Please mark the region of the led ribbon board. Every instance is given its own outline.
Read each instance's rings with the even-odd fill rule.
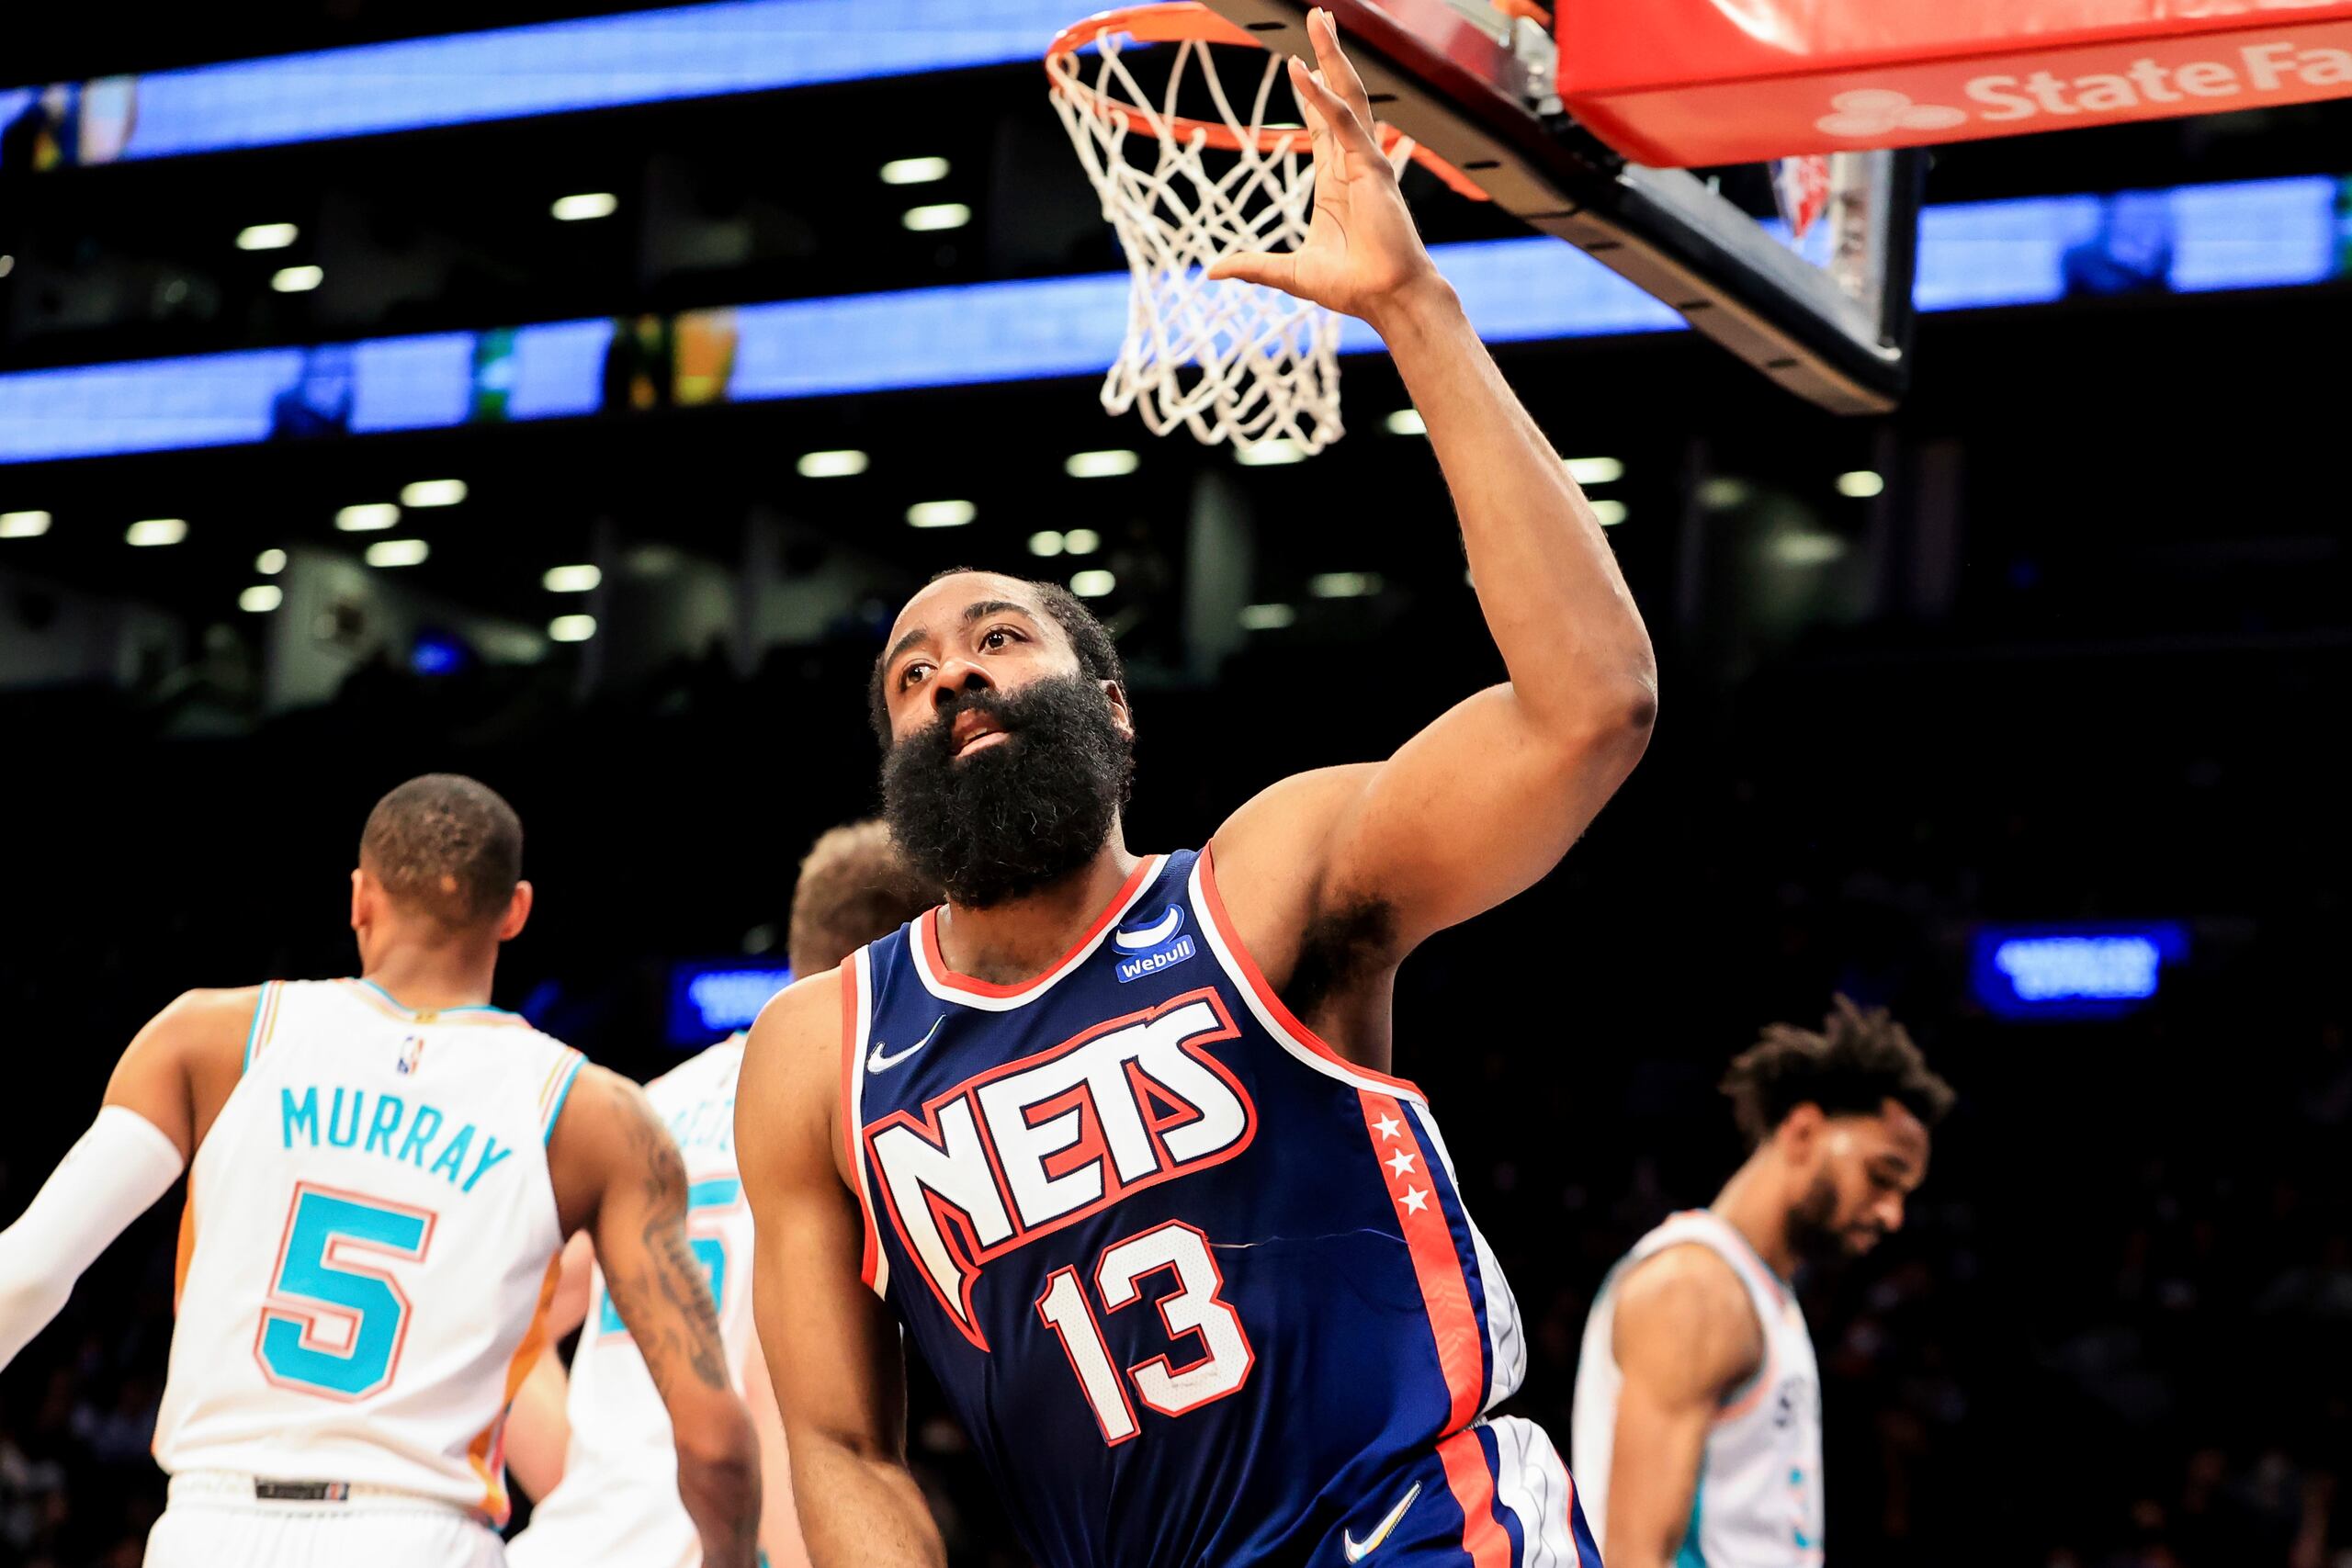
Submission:
[[[2158,996],[2165,968],[2183,963],[2188,955],[2187,932],[2179,923],[2159,922],[2143,925],[2102,926],[1985,927],[1975,935],[1972,961],[1972,987],[1977,1000],[1998,1017],[2012,1019],[2116,1017],[2135,1010]]]
[[[794,979],[788,965],[748,960],[677,964],[672,968],[667,1032],[673,1046],[686,1047],[705,1045],[732,1032],[748,1029],[769,999]]]

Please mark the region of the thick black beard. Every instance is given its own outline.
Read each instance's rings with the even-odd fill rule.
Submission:
[[[967,691],[941,706],[937,720],[892,748],[883,761],[884,814],[893,839],[910,865],[963,908],[986,908],[1017,899],[1075,872],[1092,859],[1111,835],[1131,772],[1131,744],[1116,727],[1100,684],[1081,674],[1040,679],[1009,694],[987,689]],[[992,717],[1008,736],[963,760],[953,756],[952,723],[967,706]]]

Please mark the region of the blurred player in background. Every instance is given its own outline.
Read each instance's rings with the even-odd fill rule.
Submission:
[[[691,1568],[700,1560],[695,1531],[667,1476],[674,1430],[628,1332],[614,1311],[583,1235],[567,1246],[548,1337],[550,1347],[591,1317],[572,1359],[569,1382],[553,1351],[541,1357],[518,1394],[509,1429],[509,1460],[517,1481],[537,1502],[527,1528],[509,1544],[509,1562],[518,1568]],[[729,1368],[748,1402],[760,1434],[764,1503],[759,1539],[770,1568],[795,1568],[807,1562],[793,1505],[784,1434],[751,1314],[752,1220],[734,1158],[733,1111],[745,1040],[738,1033],[650,1084],[646,1093],[683,1148],[690,1183],[689,1240],[709,1277]],[[787,952],[792,973],[809,976],[834,968],[854,950],[902,925],[939,901],[940,893],[910,873],[880,820],[833,829],[820,838],[801,863],[790,916]]]
[[[752,1032],[738,1109],[741,1168],[756,1213],[758,1317],[792,1444],[794,1484],[812,1560],[827,1568],[908,1568],[944,1562],[944,1545],[905,1461],[902,1337],[922,1354],[977,1447],[1031,1556],[1049,1568],[1509,1568],[1592,1560],[1558,1456],[1532,1422],[1484,1414],[1519,1385],[1526,1344],[1508,1286],[1468,1216],[1424,1095],[1389,1073],[1396,968],[1422,940],[1512,897],[1554,868],[1643,755],[1657,700],[1650,643],[1600,526],[1561,459],[1511,393],[1424,249],[1373,131],[1369,97],[1321,10],[1309,22],[1320,75],[1291,66],[1315,147],[1317,216],[1304,248],[1219,266],[1374,322],[1390,349],[1452,487],[1483,615],[1510,678],[1454,705],[1386,759],[1276,781],[1226,820],[1204,850],[1136,856],[1123,835],[1136,724],[1110,634],[1067,589],[985,572],[946,573],[901,609],[871,684],[890,830],[912,864],[945,886],[946,906],[771,1001]],[[1308,671],[1283,697],[1306,709],[1331,677],[1376,680],[1412,642]],[[1246,753],[1256,739],[1237,720],[1223,742]]]
[[[501,1445],[509,1399],[539,1350],[562,1236],[587,1228],[624,1321],[652,1353],[655,1386],[682,1432],[674,1481],[713,1564],[751,1565],[760,1499],[755,1436],[727,1373],[717,1324],[685,1233],[687,1187],[677,1151],[640,1090],[489,1002],[499,948],[525,927],[533,891],[520,877],[522,825],[502,797],[469,778],[428,774],[393,789],[368,816],[350,890],[362,977],[186,993],[138,1033],[111,1077],[98,1117],[0,1243],[0,1365],[53,1316],[89,1262],[193,1162],[179,1253],[178,1314],[154,1444],[171,1495],[147,1546],[150,1568],[240,1563],[331,1568],[498,1564],[507,1505]]]
[[[1642,1239],[1607,1276],[1587,1323],[1575,1393],[1573,1459],[1609,1568],[1804,1568],[1824,1558],[1824,1491],[1819,1382],[1813,1344],[1790,1280],[1801,1260],[1861,1256],[1903,1224],[1905,1201],[1927,1175],[1931,1129],[1950,1109],[1953,1093],[1884,1010],[1861,1010],[1841,995],[1819,1034],[1778,1023],[1733,1062],[1723,1084],[1751,1154],[1708,1209],[1679,1213]]]

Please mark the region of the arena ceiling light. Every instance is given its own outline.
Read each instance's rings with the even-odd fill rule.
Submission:
[[[1421,436],[1426,434],[1426,422],[1417,408],[1408,407],[1389,413],[1384,421],[1384,428],[1387,434],[1403,436]]]
[[[1064,548],[1069,555],[1083,556],[1091,554],[1101,547],[1101,537],[1098,532],[1090,528],[1070,529],[1063,535]]]
[[[1698,490],[1697,497],[1702,506],[1712,511],[1729,510],[1745,504],[1752,496],[1752,489],[1745,479],[1728,476],[1717,476],[1702,481]]]
[[[1627,505],[1623,501],[1609,498],[1589,500],[1589,505],[1598,522],[1605,527],[1616,525],[1624,522],[1629,514]]]
[[[284,596],[282,589],[275,584],[256,584],[246,588],[239,594],[238,604],[240,609],[248,613],[266,614],[278,609],[282,604]]]
[[[922,156],[892,160],[881,166],[878,175],[884,184],[896,186],[932,183],[944,178],[950,171],[950,161],[941,156]]]
[[[405,538],[378,541],[368,546],[365,553],[365,560],[369,567],[385,569],[402,568],[422,564],[430,554],[428,543],[423,539]]]
[[[910,231],[922,232],[955,230],[966,226],[972,218],[971,209],[963,203],[940,203],[916,207],[904,212],[901,219],[902,226]]]
[[[866,452],[852,449],[813,451],[800,456],[795,467],[800,477],[815,479],[855,476],[865,473],[870,465]]]
[[[469,492],[466,481],[451,479],[416,481],[404,486],[400,494],[400,503],[405,507],[424,508],[453,505],[463,502]]]
[[[275,250],[288,247],[299,238],[299,226],[289,222],[250,225],[241,230],[235,239],[236,249],[251,252]]]
[[[595,220],[611,216],[617,209],[617,197],[611,192],[591,192],[568,195],[558,198],[551,206],[552,216],[558,220],[570,221]]]
[[[1065,549],[1065,536],[1060,531],[1045,530],[1031,534],[1028,542],[1029,554],[1042,558],[1050,558],[1061,555]]]
[[[1580,485],[1595,485],[1611,483],[1623,478],[1624,468],[1622,460],[1608,457],[1566,459],[1566,464],[1570,476]]]
[[[189,527],[185,520],[175,518],[159,518],[135,521],[126,532],[126,542],[133,547],[149,547],[173,546],[186,539]]]
[[[1884,479],[1877,472],[1866,469],[1847,472],[1838,476],[1835,486],[1841,496],[1853,499],[1869,499],[1880,495],[1885,488]]]
[[[1383,589],[1383,581],[1377,574],[1350,571],[1319,573],[1308,580],[1309,592],[1317,598],[1332,599],[1362,597],[1376,594]]]
[[[543,575],[543,586],[548,592],[567,593],[590,592],[601,585],[602,570],[595,564],[577,564],[553,567]]]
[[[1114,592],[1116,586],[1116,577],[1111,570],[1101,569],[1091,569],[1075,573],[1069,580],[1069,586],[1072,592],[1081,598],[1096,598],[1104,596]]]
[[[308,292],[315,289],[322,283],[323,274],[322,267],[311,265],[281,268],[271,278],[271,288],[276,291],[287,293]]]
[[[1120,477],[1134,473],[1139,466],[1139,454],[1130,449],[1111,449],[1075,453],[1065,460],[1064,470],[1069,477],[1080,479]]]
[[[0,538],[22,538],[38,536],[47,533],[52,524],[52,515],[47,511],[28,510],[0,513]]]
[[[334,518],[334,527],[343,532],[367,532],[389,529],[396,525],[401,514],[400,506],[390,502],[349,504],[338,510]]]
[[[1262,604],[1244,606],[1239,615],[1239,623],[1245,630],[1258,631],[1284,629],[1295,624],[1297,618],[1295,607],[1287,604]]]
[[[557,616],[548,623],[548,635],[551,640],[561,643],[576,643],[587,641],[596,634],[597,624],[594,616],[582,614]]]
[[[1844,557],[1848,550],[1847,541],[1833,534],[1813,532],[1795,532],[1781,535],[1773,540],[1770,547],[1772,558],[1781,565],[1792,567],[1811,567],[1829,564]]]
[[[262,576],[274,576],[283,572],[288,563],[287,552],[279,547],[263,551],[256,558],[254,569]]]
[[[909,525],[919,529],[956,527],[969,525],[978,514],[975,502],[961,498],[917,502],[908,508],[905,516]]]
[[[1235,460],[1242,466],[1250,467],[1288,465],[1303,461],[1308,455],[1306,448],[1300,443],[1291,438],[1281,437],[1235,448]]]

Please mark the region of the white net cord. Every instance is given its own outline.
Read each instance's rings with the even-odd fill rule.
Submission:
[[[1239,449],[1284,439],[1312,453],[1340,437],[1338,320],[1332,312],[1267,287],[1206,278],[1206,268],[1237,252],[1293,250],[1306,243],[1313,214],[1314,186],[1309,135],[1302,129],[1268,128],[1265,115],[1285,57],[1269,52],[1246,118],[1238,114],[1204,42],[1178,42],[1161,101],[1155,103],[1121,60],[1119,37],[1107,34],[1099,40],[1099,69],[1090,84],[1075,53],[1052,61],[1052,97],[1121,243],[1132,276],[1126,336],[1102,387],[1102,402],[1113,414],[1135,410],[1156,435],[1183,427],[1206,445],[1230,439]],[[1227,152],[1197,128],[1188,137],[1176,124],[1178,94],[1194,72],[1240,149]],[[1389,154],[1400,164],[1411,145],[1400,139]],[[1125,107],[1141,126],[1107,106]]]

